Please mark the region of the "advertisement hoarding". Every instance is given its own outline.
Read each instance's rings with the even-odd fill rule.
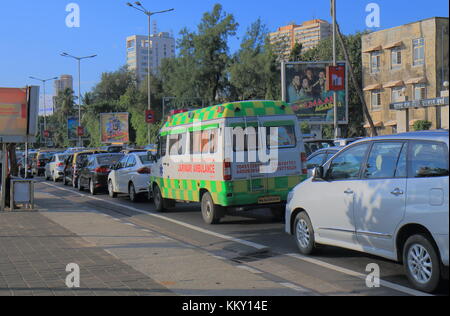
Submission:
[[[78,140],[78,136],[77,129],[79,125],[78,117],[71,117],[69,118],[68,119],[68,125],[67,123],[68,129],[68,140],[75,141],[73,140]]]
[[[129,143],[129,113],[104,113],[100,115],[101,139],[102,143]]]
[[[283,101],[288,103],[301,121],[305,121],[311,124],[333,124],[334,120],[334,91],[327,90],[327,67],[333,64],[330,62],[290,62],[282,64],[282,89]],[[345,79],[345,89],[341,91],[337,91],[338,119],[339,124],[348,124],[348,102],[347,79]],[[340,62],[339,65],[345,65]]]
[[[32,87],[20,88],[0,88],[0,138],[2,142],[34,142],[37,131],[37,123],[39,95],[39,87],[31,86]]]

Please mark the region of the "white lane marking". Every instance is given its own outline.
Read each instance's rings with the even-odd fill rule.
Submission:
[[[304,288],[294,284],[288,282],[284,282],[282,283],[278,283],[281,285],[294,290],[298,292],[306,293],[311,291],[308,290]]]
[[[236,267],[250,272],[256,274],[262,274],[263,272],[248,266],[243,265],[240,265],[236,266]]]
[[[171,222],[196,231],[223,239],[249,246],[260,250],[270,248],[263,245],[240,239],[214,232],[189,224],[185,223],[151,212],[143,211],[129,206],[83,194],[59,187],[49,183],[41,182],[49,186],[72,193],[78,194],[83,197],[85,197],[114,205],[119,207],[123,207],[136,212]],[[312,258],[306,257],[299,254],[287,254],[287,256],[307,262],[338,272],[359,278],[365,280],[367,276],[361,273],[357,272],[334,265]],[[393,283],[386,281],[380,280],[380,284],[386,287],[409,295],[418,296],[432,296],[432,295]]]
[[[252,242],[229,236],[218,233],[211,231],[189,224],[163,216],[153,212],[145,211],[129,206],[114,202],[102,199],[72,191],[49,183],[43,182],[45,184],[52,187],[69,192],[78,194],[84,197],[99,201],[120,207],[128,209],[135,212],[152,216],[156,218],[171,222],[190,229],[206,234],[217,237],[223,239],[238,243],[260,250],[265,250],[269,248],[269,247],[259,244]]]
[[[134,227],[138,227],[134,224],[130,223],[123,223],[126,225]]]
[[[307,262],[316,265],[348,275],[359,278],[366,281],[367,275],[357,272],[328,263],[323,261],[308,257],[298,254],[287,254],[287,256]],[[429,294],[419,291],[403,286],[393,283],[388,281],[380,280],[380,285],[409,295],[416,296],[434,296]]]

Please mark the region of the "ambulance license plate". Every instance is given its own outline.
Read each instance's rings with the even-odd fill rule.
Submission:
[[[281,202],[281,198],[278,196],[270,196],[266,197],[262,197],[258,199],[258,203],[260,204],[264,204],[277,203]]]

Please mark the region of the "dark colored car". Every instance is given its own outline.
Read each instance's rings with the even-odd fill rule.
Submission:
[[[20,177],[25,178],[31,178],[33,177],[32,172],[32,160],[29,159],[31,158],[28,158],[27,163],[27,168],[25,168],[25,157],[22,157],[18,159],[17,164],[19,172]],[[27,170],[27,174],[25,177],[25,170]]]
[[[343,147],[328,147],[330,148],[325,148],[317,150],[317,151],[310,155],[307,159],[307,170],[311,170],[317,167],[321,166],[326,162],[333,156],[340,151]]]
[[[45,172],[45,168],[46,164],[50,161],[52,157],[55,153],[50,151],[42,151],[37,153],[36,159],[33,160],[32,167],[32,171],[34,175],[38,176],[42,176]]]
[[[334,140],[308,140],[304,142],[306,154],[309,156],[310,155],[316,151],[320,149],[332,147],[336,146],[334,142]]]
[[[94,195],[101,190],[106,191],[108,183],[108,176],[111,170],[112,166],[116,165],[119,160],[124,156],[124,154],[118,153],[109,153],[105,154],[100,154],[90,155],[81,167],[78,178],[78,188],[81,192],[85,188],[89,188],[90,193]]]
[[[102,147],[102,151],[103,150],[109,153],[120,153],[125,148],[121,145],[109,145],[111,146],[106,146]]]
[[[106,153],[106,151],[98,150],[85,150],[87,151],[76,152],[69,155],[65,162],[63,182],[64,185],[69,185],[70,182],[75,189],[78,184],[78,176],[80,167],[82,166],[89,156],[96,154]]]

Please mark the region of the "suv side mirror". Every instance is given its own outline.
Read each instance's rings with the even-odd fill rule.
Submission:
[[[317,167],[315,167],[312,172],[312,176],[313,180],[323,180],[324,176],[324,168],[321,166]]]

